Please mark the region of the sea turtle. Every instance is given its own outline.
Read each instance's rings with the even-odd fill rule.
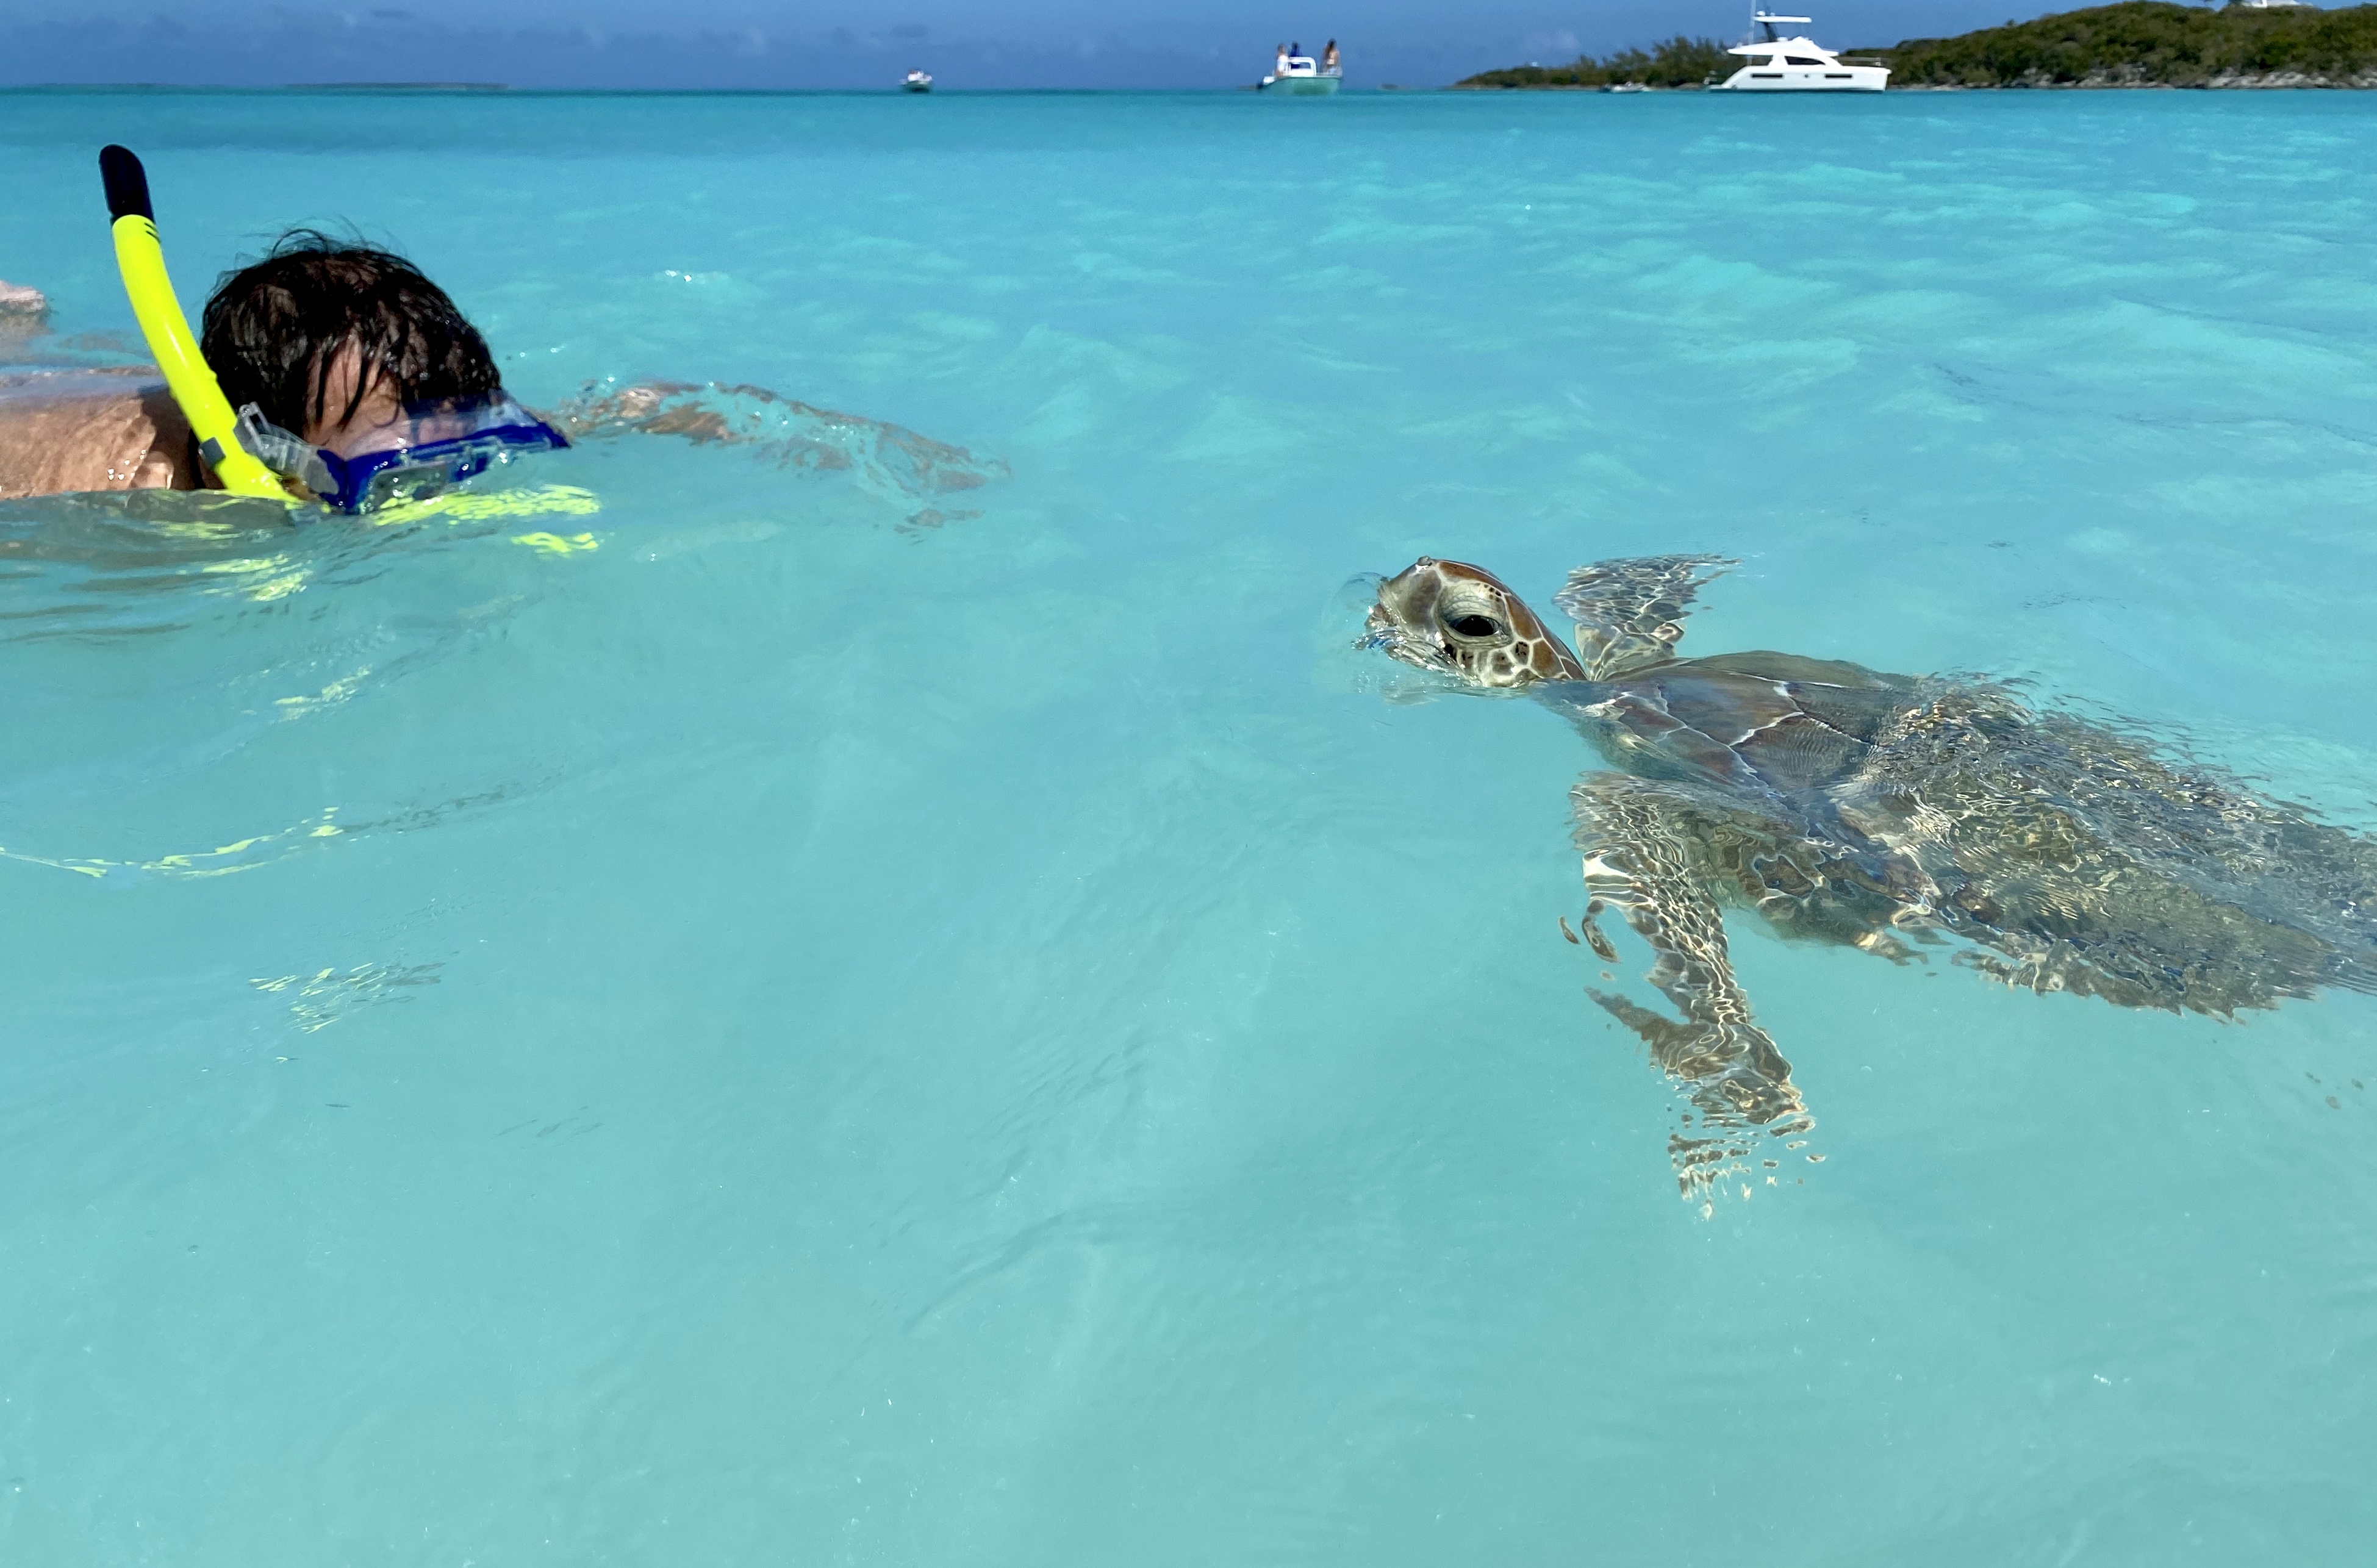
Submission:
[[[1756,1178],[1813,1127],[1786,1059],[1757,1023],[1729,964],[1720,904],[1753,910],[1783,936],[1839,941],[1905,963],[1915,942],[1957,945],[1956,961],[2019,988],[2093,995],[2124,1006],[2227,1016],[2332,986],[2377,990],[2377,844],[2251,794],[2207,770],[2175,764],[2146,740],[2018,700],[2007,687],[1984,680],[1895,676],[1840,662],[1762,651],[1680,659],[1673,652],[1698,588],[1738,562],[1708,555],[1607,561],[1576,569],[1555,602],[1577,625],[1574,654],[1494,576],[1471,565],[1424,558],[1380,586],[1362,644],[1474,688],[1522,688],[1576,724],[1616,771],[1587,772],[1571,790],[1588,896],[1583,936],[1607,962],[1618,954],[1592,916],[1612,906],[1656,953],[1650,979],[1681,1013],[1680,1022],[1598,989],[1597,1002],[1639,1035],[1690,1101],[1669,1148],[1684,1195],[1702,1202],[1729,1177]]]

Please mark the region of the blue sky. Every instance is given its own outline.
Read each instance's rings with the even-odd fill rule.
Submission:
[[[1744,30],[1749,6],[1714,0],[886,0],[767,5],[748,1],[520,0],[494,6],[462,0],[365,0],[353,6],[274,5],[247,0],[6,0],[0,12],[0,85],[102,81],[270,86],[293,81],[484,80],[525,87],[788,88],[882,87],[912,65],[925,66],[950,87],[1225,87],[1258,77],[1276,42],[1341,40],[1351,85],[1434,85],[1493,66],[1564,60],[1684,32],[1733,39]],[[1869,45],[1965,30],[2072,6],[2012,5],[2006,0],[1834,0],[1816,9],[1818,38],[1836,45]]]

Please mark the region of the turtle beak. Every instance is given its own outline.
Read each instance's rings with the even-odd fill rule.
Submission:
[[[1433,598],[1426,590],[1432,582],[1432,561],[1425,559],[1380,585],[1377,600],[1366,616],[1366,633],[1356,646],[1384,652],[1399,661],[1427,669],[1446,670],[1451,667],[1440,642],[1414,629],[1427,623],[1426,601]]]

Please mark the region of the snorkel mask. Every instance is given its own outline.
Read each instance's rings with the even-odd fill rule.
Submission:
[[[398,502],[425,499],[522,454],[568,447],[567,438],[499,390],[488,398],[412,404],[398,421],[365,431],[341,433],[338,449],[317,448],[265,420],[257,404],[246,405],[234,414],[186,321],[165,269],[144,169],[135,153],[112,144],[99,154],[117,259],[133,310],[175,401],[191,425],[202,459],[227,492],[292,501],[305,497],[351,514]]]
[[[300,437],[266,421],[257,404],[245,405],[239,412],[235,431],[241,447],[279,475],[304,487],[325,505],[352,514],[392,504],[425,499],[523,454],[567,448],[567,439],[501,390],[485,399],[437,401],[411,405],[401,420],[366,432],[344,434],[336,448],[311,448]]]

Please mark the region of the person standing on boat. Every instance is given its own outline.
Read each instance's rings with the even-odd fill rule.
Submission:
[[[1340,69],[1339,53],[1336,42],[1332,39],[1326,43],[1320,66],[1323,74],[1336,73]]]
[[[1278,45],[1273,76],[1277,78],[1284,78],[1287,74],[1290,53],[1287,45]]]

